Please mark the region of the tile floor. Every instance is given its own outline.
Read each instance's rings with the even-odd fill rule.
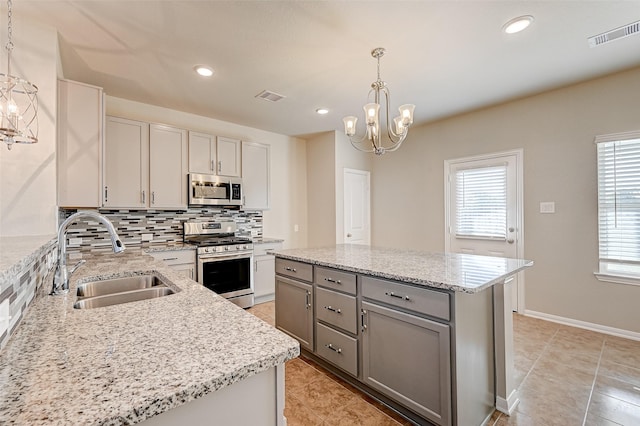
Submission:
[[[616,337],[514,314],[515,375],[521,402],[511,417],[496,412],[490,422],[491,426],[517,425],[522,426],[540,425],[585,426],[640,426],[640,342]],[[285,412],[289,426],[328,425],[409,425],[409,422],[320,367],[312,361],[300,357],[286,363],[286,393]],[[275,321],[274,302],[269,302],[255,306],[247,311],[274,325]]]

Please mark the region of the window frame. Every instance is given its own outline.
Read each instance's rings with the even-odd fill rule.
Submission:
[[[635,261],[628,261],[609,259],[603,259],[603,254],[601,250],[601,243],[602,237],[601,233],[602,227],[601,219],[603,206],[601,204],[602,197],[601,190],[601,162],[599,144],[615,142],[620,142],[636,140],[640,148],[640,131],[632,131],[630,132],[617,133],[597,136],[594,141],[596,148],[596,154],[597,158],[596,163],[597,197],[597,208],[598,224],[597,228],[598,238],[598,271],[594,272],[595,277],[601,281],[640,286],[640,253]],[[615,271],[615,265],[629,266],[636,267],[637,272],[627,272]],[[640,177],[640,161],[638,174]],[[638,212],[640,215],[640,207],[638,207]]]

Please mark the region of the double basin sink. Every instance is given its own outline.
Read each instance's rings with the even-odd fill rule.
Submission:
[[[74,304],[74,308],[79,309],[90,309],[157,298],[176,293],[158,274],[146,274],[140,275],[123,277],[111,279],[91,281],[78,285],[76,294],[78,299]]]

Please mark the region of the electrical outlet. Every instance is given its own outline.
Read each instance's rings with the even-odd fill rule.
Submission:
[[[555,202],[540,202],[540,213],[550,214],[555,213]]]
[[[144,241],[148,242],[153,240],[153,235],[152,233],[148,233],[146,234],[142,234],[141,236],[141,240]]]
[[[300,225],[296,224],[294,226],[294,232],[299,232],[299,226]]]

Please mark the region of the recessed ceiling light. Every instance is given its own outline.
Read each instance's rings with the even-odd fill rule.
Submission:
[[[205,77],[209,77],[213,75],[214,71],[209,67],[204,65],[197,65],[193,68],[198,74]]]
[[[318,108],[317,110],[316,108],[316,113],[322,115],[328,114],[329,110],[325,108]]]
[[[503,31],[508,34],[513,34],[522,31],[528,27],[533,21],[535,17],[528,15],[524,15],[526,16],[521,16],[513,19],[507,22],[503,27]]]

